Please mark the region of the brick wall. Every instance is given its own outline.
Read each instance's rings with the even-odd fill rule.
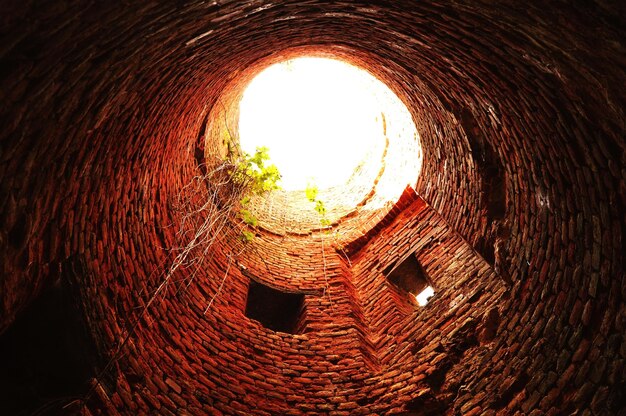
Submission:
[[[197,2],[181,5],[152,1],[129,4],[71,2],[42,5],[30,1],[3,4],[0,79],[0,253],[0,329],[6,330],[36,297],[59,279],[78,285],[74,302],[80,307],[101,359],[93,370],[98,377],[82,411],[87,414],[481,414],[618,414],[623,411],[626,306],[623,246],[626,175],[624,104],[624,10],[607,2],[547,5],[542,2],[433,2],[380,4],[345,2]],[[197,173],[197,149],[209,113],[233,84],[244,83],[253,65],[312,50],[323,51],[362,66],[387,83],[408,105],[420,134],[424,157],[415,196],[390,213],[346,219],[339,243],[325,234],[281,235],[261,231],[250,249],[225,231],[191,282],[188,269],[181,268],[156,299],[143,311],[171,263],[180,213],[172,209],[172,199]],[[244,316],[249,275],[272,287],[305,293],[306,312],[300,334],[275,333]],[[384,280],[384,269],[412,249],[439,290],[430,305],[422,309]]]

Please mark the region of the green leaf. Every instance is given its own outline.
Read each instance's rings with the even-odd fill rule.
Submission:
[[[326,209],[324,204],[323,201],[319,200],[316,201],[315,209],[320,215],[320,216],[324,217],[326,213]]]
[[[269,154],[269,148],[264,147],[257,147],[253,155],[242,151],[237,147],[237,154],[231,153],[227,156],[234,167],[230,172],[232,183],[241,191],[244,196],[240,199],[240,205],[241,209],[238,214],[246,225],[254,227],[258,226],[258,219],[249,211],[246,208],[250,202],[253,195],[261,195],[274,190],[280,189],[278,183],[281,178],[278,168],[273,164],[265,167],[265,163],[270,159]],[[242,238],[246,241],[250,241],[255,234],[248,231],[243,231]],[[237,142],[228,141],[229,149],[231,144],[237,145]]]
[[[315,202],[318,194],[318,188],[315,184],[311,183],[309,183],[306,188],[305,191],[307,199],[311,202]]]
[[[253,241],[254,237],[255,237],[254,233],[251,232],[246,230],[242,230],[241,235],[242,240],[245,242],[249,242]]]
[[[258,222],[257,218],[253,215],[247,210],[243,209],[239,212],[244,222],[248,225],[255,227],[257,226]]]

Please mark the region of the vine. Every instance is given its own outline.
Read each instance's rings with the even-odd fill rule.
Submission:
[[[268,164],[269,152],[266,147],[257,148],[253,155],[239,150],[236,142],[229,140],[227,157],[206,161],[197,167],[200,174],[193,177],[169,203],[171,210],[180,213],[180,222],[175,233],[176,245],[169,250],[171,257],[171,263],[159,276],[156,286],[150,290],[146,287],[142,290],[150,293],[140,309],[133,322],[127,329],[117,347],[103,368],[96,376],[97,382],[92,385],[83,400],[88,400],[94,393],[102,378],[119,358],[132,335],[145,317],[148,310],[160,296],[165,294],[170,284],[175,285],[177,295],[191,284],[206,261],[210,261],[214,253],[211,249],[217,241],[234,238],[233,231],[238,232],[244,243],[252,241],[254,234],[246,228],[257,226],[258,220],[247,208],[252,197],[279,189],[278,183],[281,177],[276,165]],[[245,248],[240,251],[227,253],[228,263],[219,286],[204,310],[205,315],[221,292],[234,260]],[[174,278],[184,269],[185,277],[178,280]],[[239,217],[241,223],[233,223],[231,219]]]
[[[173,209],[181,213],[181,221],[177,234],[177,246],[170,251],[176,254],[164,278],[148,302],[148,306],[161,291],[168,285],[177,269],[183,267],[187,270],[186,277],[178,281],[185,283],[184,288],[189,286],[205,261],[214,255],[210,248],[218,241],[238,237],[244,244],[253,241],[255,234],[254,230],[258,225],[258,220],[249,208],[252,199],[281,188],[277,185],[281,178],[280,172],[274,164],[269,164],[269,149],[265,147],[258,147],[253,154],[242,151],[237,141],[226,126],[222,141],[227,150],[225,157],[206,161],[199,169],[202,174],[193,178],[181,191],[172,205]],[[219,288],[208,303],[206,313],[221,290],[232,261],[245,249],[245,245],[239,253],[229,252],[229,264]]]
[[[241,156],[234,160],[233,176],[236,184],[243,187],[246,191],[239,202],[239,216],[243,223],[251,227],[257,227],[258,223],[258,219],[247,208],[251,200],[252,196],[260,196],[272,191],[280,189],[278,183],[281,178],[278,168],[273,164],[266,164],[270,158],[268,147],[257,147],[255,153],[251,155],[245,152],[241,152]],[[244,241],[249,242],[254,238],[254,234],[248,230],[242,229],[241,236]]]
[[[314,209],[319,215],[320,224],[323,228],[327,228],[331,225],[331,221],[327,217],[327,210],[324,202],[322,199],[318,198],[319,190],[316,184],[310,181],[305,189],[305,194],[308,201],[315,204]],[[327,266],[324,239],[324,234],[328,234],[329,230],[327,230],[320,235],[322,259],[323,261],[323,271],[325,282],[324,294],[327,294],[331,307],[334,311],[333,303],[330,291],[330,285],[327,272]]]
[[[313,182],[309,182],[306,187],[305,192],[307,199],[311,202],[315,204],[314,209],[320,216],[320,223],[323,227],[327,227],[331,225],[330,221],[327,217],[327,210],[324,201],[318,198],[319,189]]]

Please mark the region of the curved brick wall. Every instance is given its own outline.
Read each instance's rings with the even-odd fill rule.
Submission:
[[[626,283],[623,250],[626,162],[624,138],[624,9],[606,2],[584,5],[504,2],[418,3],[290,2],[196,2],[185,6],[147,2],[127,5],[8,2],[2,6],[0,174],[1,329],[8,333],[29,304],[58,284],[67,289],[95,349],[90,388],[71,405],[85,414],[572,414],[623,414],[624,408],[626,341]],[[141,313],[171,262],[180,215],[173,207],[175,196],[195,176],[208,114],[227,87],[256,63],[293,51],[320,50],[364,67],[388,84],[410,108],[420,135],[424,158],[415,193],[407,191],[392,210],[358,235],[335,239],[330,234],[280,235],[260,231],[253,244],[245,246],[227,226],[191,282],[188,268],[179,268],[164,291]],[[304,293],[304,310],[295,335],[272,331],[244,315],[250,278],[283,291]],[[428,307],[419,310],[406,294],[385,280],[385,273],[413,251],[438,293]],[[31,405],[14,398],[13,409]]]

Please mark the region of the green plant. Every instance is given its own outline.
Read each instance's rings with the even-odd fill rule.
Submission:
[[[320,223],[323,227],[327,227],[331,225],[330,220],[326,217],[327,211],[325,204],[322,200],[318,198],[319,190],[317,186],[313,182],[309,182],[306,187],[305,192],[307,199],[311,202],[315,204],[314,209],[320,216]]]
[[[320,223],[323,227],[327,227],[331,225],[330,221],[326,216],[327,210],[323,201],[318,198],[319,190],[317,186],[314,182],[310,181],[305,189],[305,194],[308,201],[315,204],[314,209],[320,216]],[[324,239],[324,232],[320,236],[321,248],[323,263],[323,272],[325,280],[325,284],[324,295],[327,295],[333,309],[333,305],[327,271],[327,267],[325,250]]]
[[[247,210],[242,208],[239,212],[239,213],[244,223],[253,227],[256,227],[258,224],[258,219]]]
[[[247,230],[242,230],[241,233],[241,237],[244,242],[249,242],[253,241],[254,237],[254,233],[251,232]]]
[[[313,183],[309,182],[306,187],[305,192],[307,199],[311,202],[315,202],[319,191],[317,186]]]
[[[280,189],[278,183],[281,177],[279,170],[274,164],[265,164],[269,159],[269,149],[266,147],[257,147],[255,153],[251,155],[245,152],[238,152],[241,156],[235,156],[233,161],[235,165],[234,172],[234,180],[245,187],[249,192],[244,197],[249,201],[250,195],[260,195],[275,190]],[[232,157],[236,153],[230,152]]]
[[[252,214],[248,207],[252,197],[263,195],[269,192],[280,189],[278,183],[281,178],[278,168],[273,164],[266,164],[269,160],[269,149],[266,147],[257,147],[253,155],[240,151],[238,147],[231,146],[229,141],[229,152],[228,156],[229,160],[232,165],[230,171],[234,185],[240,189],[241,197],[239,200],[239,216],[245,225],[255,228],[258,224],[258,218]],[[242,240],[248,242],[253,241],[254,233],[244,229],[241,234]]]

